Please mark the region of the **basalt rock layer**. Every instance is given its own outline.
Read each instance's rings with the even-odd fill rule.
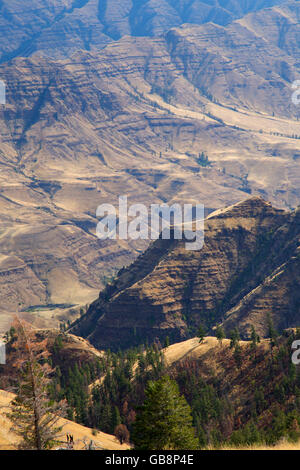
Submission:
[[[300,10],[299,3],[294,1],[262,11],[255,12],[225,26],[213,24],[179,26],[156,38],[125,37],[101,50],[82,51],[65,60],[52,60],[35,56],[15,59],[0,65],[0,77],[7,83],[7,102],[0,110],[0,332],[7,329],[13,312],[25,310],[29,307],[64,303],[82,305],[92,301],[114,271],[129,263],[147,247],[147,242],[99,240],[95,237],[96,209],[103,202],[117,206],[119,195],[127,194],[129,203],[203,203],[208,211],[235,203],[250,195],[261,195],[278,207],[289,209],[297,207],[300,202],[299,107],[292,102],[292,82],[298,78],[299,63],[298,30]],[[203,151],[209,160],[200,159]]]
[[[284,0],[254,0],[250,2],[237,0],[212,2],[208,0],[162,0],[156,1],[148,0],[23,0],[21,3],[17,0],[0,0],[0,62],[19,56],[27,56],[37,53],[56,58],[68,57],[77,50],[97,50],[125,35],[140,36],[156,36],[184,23],[202,24],[211,21],[218,24],[225,25],[247,13],[276,5],[283,4]]]
[[[198,251],[187,251],[182,240],[158,240],[128,268],[121,271],[118,277],[99,297],[90,307],[86,315],[73,326],[71,332],[88,338],[91,343],[100,348],[124,348],[154,340],[163,342],[167,335],[174,342],[185,339],[195,334],[200,323],[212,332],[216,325],[222,323],[228,332],[237,326],[243,337],[248,337],[252,324],[261,336],[267,334],[269,317],[273,319],[275,326],[280,329],[296,326],[300,319],[300,210],[289,212],[275,209],[261,199],[254,197],[208,216],[205,222],[205,243],[203,249]]]

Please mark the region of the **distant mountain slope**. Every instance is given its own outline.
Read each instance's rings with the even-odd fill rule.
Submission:
[[[237,325],[245,338],[249,334],[252,323],[262,337],[267,331],[267,315],[271,314],[278,329],[299,325],[300,319],[300,295],[299,291],[300,275],[300,210],[291,213],[277,210],[259,198],[251,198],[243,202],[210,215],[206,221],[205,246],[201,251],[186,251],[183,242],[158,240],[131,266],[121,272],[119,276],[107,290],[101,293],[99,299],[94,302],[87,313],[72,329],[73,333],[87,337],[96,347],[116,349],[158,339],[162,342],[167,335],[174,341],[186,338],[195,333],[200,322],[210,329],[222,322],[228,332]]]
[[[7,329],[11,313],[35,305],[90,303],[116,270],[129,263],[147,247],[147,242],[101,242],[95,237],[96,207],[104,201],[118,206],[118,195],[128,194],[129,203],[200,202],[209,210],[232,204],[251,194],[261,195],[278,207],[295,208],[300,202],[300,120],[300,107],[292,104],[292,82],[298,78],[299,62],[298,30],[300,2],[290,2],[284,6],[252,13],[225,27],[213,24],[187,25],[174,28],[161,38],[124,38],[99,51],[82,51],[65,60],[58,61],[37,57],[19,58],[0,66],[0,78],[7,82],[7,105],[0,107],[0,312],[0,331]],[[198,158],[204,151],[209,160],[208,166]]]
[[[80,49],[89,50],[102,48],[108,43],[125,35],[140,36],[155,36],[184,23],[193,23],[200,24],[212,21],[217,24],[225,25],[249,12],[284,3],[284,0],[257,0],[253,1],[227,0],[212,1],[206,0],[57,0],[0,0],[0,62],[19,56],[28,56],[36,52],[43,53],[52,57],[66,57]]]

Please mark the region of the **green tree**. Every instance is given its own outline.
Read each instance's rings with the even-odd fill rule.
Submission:
[[[204,340],[204,338],[206,334],[206,329],[202,326],[204,325],[200,324],[197,331],[197,335],[199,338],[199,343],[202,343]]]
[[[257,345],[260,341],[260,339],[256,332],[256,331],[253,325],[251,325],[251,349],[255,350]]]
[[[239,332],[237,328],[236,328],[230,332],[230,348],[235,348],[236,345],[240,339],[240,337]]]
[[[254,357],[256,360],[256,355],[257,345],[260,341],[260,337],[257,334],[255,329],[253,325],[251,325],[251,342],[250,349],[253,354],[254,352]]]
[[[112,426],[114,430],[118,425],[122,424],[121,423],[121,419],[119,410],[117,406],[116,405],[113,409],[112,414]]]
[[[146,396],[144,404],[140,407],[140,411],[133,426],[132,440],[137,450],[183,450],[196,449],[198,445],[195,435],[195,431],[192,425],[192,421],[191,410],[184,397],[180,395],[178,386],[176,382],[166,376],[155,382],[149,381],[145,392]]]
[[[200,155],[200,152],[197,158],[197,163],[201,166],[205,167],[207,166],[211,166],[211,162],[209,160],[207,155],[203,152]]]
[[[241,368],[242,362],[242,352],[241,347],[239,343],[240,342],[237,342],[234,349],[234,353],[233,353],[236,364],[238,368]]]
[[[220,344],[221,346],[222,344],[222,343],[226,336],[224,330],[222,326],[217,326],[216,331],[216,336]]]
[[[267,317],[268,331],[268,335],[270,339],[271,348],[275,346],[276,345],[276,341],[278,334],[274,327],[273,321],[269,313],[268,313]]]
[[[115,427],[114,434],[119,441],[121,445],[124,443],[129,443],[130,438],[130,434],[125,424],[120,424]]]

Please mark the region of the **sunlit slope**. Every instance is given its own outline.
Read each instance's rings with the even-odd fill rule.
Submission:
[[[189,251],[182,240],[157,240],[129,267],[121,271],[113,283],[104,290],[82,318],[73,325],[71,332],[86,337],[93,344],[102,349],[126,348],[159,340],[163,346],[167,336],[173,342],[178,342],[196,333],[199,324],[204,325],[211,332],[217,324],[222,323],[227,332],[238,327],[244,338],[249,337],[252,324],[263,338],[268,332],[267,315],[271,315],[278,330],[298,326],[300,319],[299,302],[299,221],[300,211],[285,211],[274,208],[260,198],[254,197],[210,214],[205,221],[205,243],[201,250]]]
[[[71,421],[65,419],[61,419],[59,425],[63,426],[59,440],[61,441],[60,446],[62,447],[66,447],[66,434],[72,434],[74,438],[74,450],[84,450],[85,444],[89,444],[92,440],[97,449],[116,450],[126,450],[130,447],[125,444],[121,446],[115,437],[105,433],[98,431],[96,435],[93,434],[91,429]],[[16,450],[19,439],[11,429],[12,426],[10,421],[4,414],[9,411],[9,406],[14,395],[8,392],[2,391],[0,389],[0,450]]]

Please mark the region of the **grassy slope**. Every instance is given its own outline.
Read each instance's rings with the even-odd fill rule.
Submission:
[[[84,445],[84,440],[88,443],[92,440],[98,448],[110,450],[126,450],[130,447],[125,444],[121,446],[118,442],[115,437],[99,431],[95,437],[92,433],[92,430],[84,426],[65,419],[61,419],[61,425],[63,425],[62,436],[61,440],[64,441],[66,433],[73,434],[75,443],[75,450],[83,449]],[[11,431],[11,424],[5,416],[5,412],[8,410],[9,404],[13,397],[13,394],[4,391],[0,391],[0,450],[5,450],[16,449],[16,445],[18,441],[18,437]]]

